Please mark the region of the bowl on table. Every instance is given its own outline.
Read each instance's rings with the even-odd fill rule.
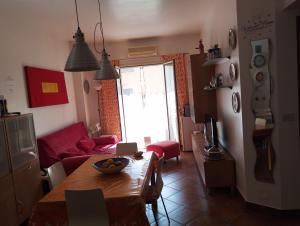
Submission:
[[[112,158],[101,160],[96,162],[92,165],[95,169],[104,174],[114,174],[118,173],[129,164],[129,159],[122,157],[114,157],[116,158]]]

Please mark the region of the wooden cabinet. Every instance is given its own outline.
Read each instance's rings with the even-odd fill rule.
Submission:
[[[3,224],[9,226],[16,226],[23,222],[30,216],[32,209],[35,204],[42,196],[42,190],[38,157],[37,152],[37,148],[32,114],[26,114],[28,115],[15,116],[0,118],[0,190],[0,204],[1,208],[0,215]]]
[[[204,151],[205,143],[203,134],[199,133],[200,134],[192,134],[192,146],[195,159],[198,168],[201,176],[206,188],[221,187],[229,187],[233,189],[235,186],[235,163],[233,159],[228,152],[224,152],[224,158],[220,160],[211,160],[207,159],[203,153]]]
[[[214,66],[201,66],[205,61],[205,55],[194,54],[196,55],[190,55],[188,66],[188,71],[187,75],[188,87],[189,101],[190,107],[191,117],[194,123],[200,123],[204,121],[204,116],[206,112],[211,115],[215,118],[217,118],[216,94],[216,90],[208,91],[204,90],[204,87],[208,85],[211,80],[212,76],[214,76]]]

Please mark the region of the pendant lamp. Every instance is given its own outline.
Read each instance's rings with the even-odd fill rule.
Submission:
[[[65,66],[65,71],[75,72],[88,71],[92,71],[100,69],[99,65],[95,57],[89,48],[86,42],[85,43],[84,35],[81,30],[79,26],[78,12],[77,5],[77,1],[75,0],[76,11],[77,21],[78,28],[77,31],[73,37],[75,41]]]
[[[115,68],[111,63],[109,59],[109,55],[106,51],[105,47],[104,36],[102,21],[101,8],[100,0],[98,0],[100,22],[96,24],[95,31],[98,24],[100,25],[100,28],[102,39],[103,48],[102,53],[102,58],[100,62],[100,69],[96,71],[96,74],[94,80],[110,80],[115,79],[113,80],[120,78],[120,76],[116,69]]]

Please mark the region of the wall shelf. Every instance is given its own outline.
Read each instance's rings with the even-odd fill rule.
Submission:
[[[220,58],[210,59],[206,61],[201,65],[203,66],[210,66],[220,64],[222,64],[229,61],[231,59],[228,57],[223,57],[225,58]]]

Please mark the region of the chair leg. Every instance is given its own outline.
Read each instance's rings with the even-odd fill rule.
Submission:
[[[165,211],[168,221],[168,222],[170,226],[170,221],[166,208],[162,195],[160,195],[163,205]]]

